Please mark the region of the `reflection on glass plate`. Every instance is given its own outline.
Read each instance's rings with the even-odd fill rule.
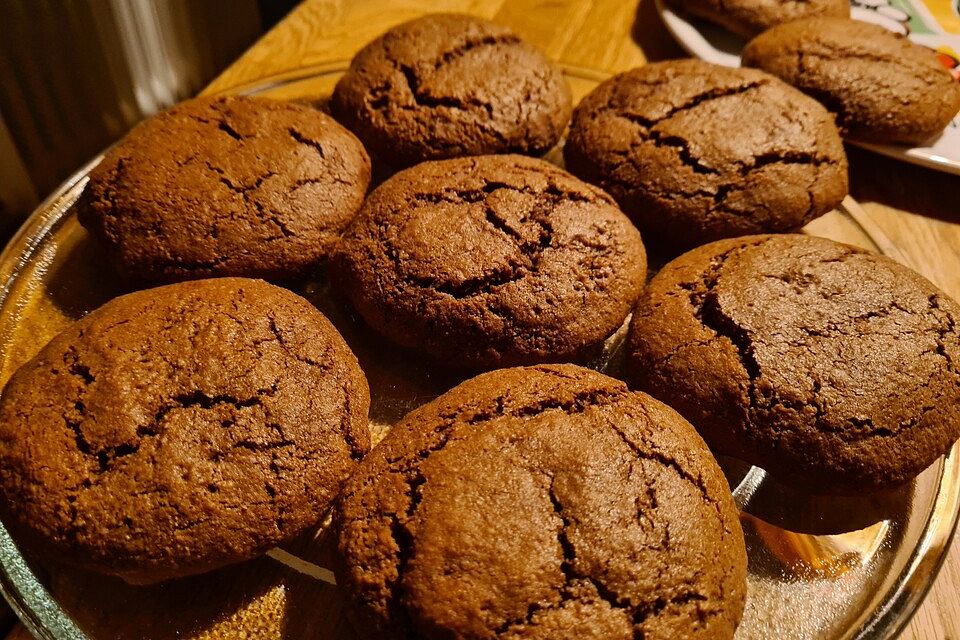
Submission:
[[[851,0],[851,14],[853,18],[878,24],[898,33],[908,34],[911,40],[937,51],[943,63],[953,71],[955,78],[960,79],[960,31],[952,32],[940,26],[929,8],[919,0],[902,0],[896,9],[884,0]],[[664,4],[664,0],[656,0],[656,5],[668,29],[681,46],[692,56],[717,64],[732,67],[740,67],[740,52],[746,43],[745,39],[711,23],[675,11]],[[960,175],[960,116],[958,114],[939,136],[923,145],[914,147],[903,145],[884,145],[850,141],[854,144],[893,158]],[[926,0],[935,8],[944,0]],[[956,29],[960,29],[960,18],[955,18]]]
[[[794,492],[773,482],[763,471],[726,458],[721,461],[741,509],[749,556],[749,598],[737,639],[892,638],[906,622],[934,578],[955,523],[960,490],[957,448],[901,491],[862,498],[824,498]],[[353,638],[344,614],[344,601],[329,573],[335,550],[325,522],[316,531],[264,557],[203,575],[147,587],[132,587],[118,580],[22,555],[4,528],[0,527],[0,587],[33,633],[42,638],[315,638]],[[72,206],[85,184],[89,165],[40,206],[0,258],[0,383],[68,323],[123,291],[73,214]],[[359,358],[372,388],[371,427],[377,440],[404,414],[460,382],[456,376],[378,339],[330,295],[328,284],[322,276],[298,289],[334,321]],[[871,228],[856,203],[847,198],[842,208],[808,225],[804,231],[895,255],[897,248]],[[264,82],[243,92],[323,104],[345,66],[345,62]],[[622,328],[590,365],[616,375],[622,365]],[[565,71],[577,100],[605,77],[594,71],[566,67]],[[555,148],[547,158],[560,163],[560,150]]]

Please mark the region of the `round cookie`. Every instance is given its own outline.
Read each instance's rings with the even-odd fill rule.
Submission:
[[[507,28],[479,18],[453,14],[433,14],[398,25],[364,47],[353,59],[349,69],[337,84],[330,103],[335,116],[357,134],[375,155],[393,166],[408,166],[424,160],[496,153],[540,154],[555,145],[569,120],[572,100],[570,90],[560,71],[538,51]]]
[[[887,258],[825,239],[801,235],[747,237],[721,241],[695,249],[665,266],[651,282],[635,311],[629,333],[628,366],[630,383],[671,405],[695,425],[714,451],[739,457],[798,487],[823,493],[855,495],[905,484],[947,451],[960,434],[960,307],[921,276]]]
[[[719,25],[734,33],[746,37],[751,37],[776,25],[812,16],[830,16],[850,18],[850,5],[848,0],[669,0],[670,6]]]
[[[577,107],[564,153],[567,168],[579,177],[599,185],[611,194],[639,228],[651,252],[669,254],[717,239],[760,232],[780,232],[794,230],[837,206],[847,194],[847,162],[840,137],[831,115],[817,102],[766,73],[750,69],[733,69],[689,59],[650,64],[618,75],[597,86]]]
[[[640,235],[608,195],[543,160],[514,156],[483,156],[428,162],[396,174],[373,192],[331,259],[332,282],[342,290],[369,325],[394,342],[424,351],[452,365],[482,368],[579,358],[621,326],[645,283],[646,259]]]
[[[363,637],[394,639],[482,638],[523,639],[585,638],[603,640],[730,639],[741,618],[746,590],[746,553],[737,510],[722,472],[695,430],[673,410],[643,393],[630,392],[622,382],[571,364],[498,370],[471,379],[405,417],[369,455],[343,489],[335,513],[341,559],[336,578],[352,600],[354,625]]]
[[[307,106],[259,98],[235,96],[223,98],[200,98],[187,101],[138,125],[91,171],[90,180],[77,205],[80,223],[104,243],[122,275],[139,282],[164,282],[227,275],[284,279],[305,275],[327,254],[362,203],[370,180],[370,159],[357,139],[329,116]]]
[[[937,59],[936,53],[880,26],[850,19],[822,17],[802,20],[778,26],[760,35],[747,44],[742,53],[743,65],[764,69],[816,98],[834,112],[844,133],[857,140],[879,143],[920,143],[940,133],[960,109],[960,85]]]
[[[35,546],[39,553],[141,584],[194,574],[254,557],[303,533],[324,515],[344,481],[371,444],[367,427],[368,387],[355,357],[328,320],[302,297],[260,281],[230,278],[175,284],[118,297],[67,328],[13,375],[0,398],[0,505],[4,521],[24,544]]]

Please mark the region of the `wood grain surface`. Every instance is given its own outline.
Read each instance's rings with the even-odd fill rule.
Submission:
[[[552,58],[565,64],[613,73],[651,61],[684,56],[658,17],[652,0],[558,0],[439,0],[434,2],[405,0],[359,0],[353,1],[307,0],[243,55],[206,89],[211,93],[259,82],[266,78],[306,67],[348,59],[365,43],[391,26],[429,11],[458,11],[486,17],[510,26]],[[852,195],[861,202],[869,222],[891,239],[900,250],[900,259],[939,285],[954,297],[960,299],[960,178],[889,160],[855,149],[850,149]],[[943,568],[930,594],[901,637],[910,640],[960,640],[960,542],[955,539]],[[7,640],[26,638],[27,634],[18,628]]]

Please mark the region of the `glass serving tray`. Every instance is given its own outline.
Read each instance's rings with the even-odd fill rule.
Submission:
[[[960,488],[957,446],[950,454],[930,467],[909,487],[893,493],[862,498],[828,498],[808,496],[777,485],[761,471],[733,460],[721,459],[741,511],[749,557],[749,594],[744,618],[736,639],[881,639],[895,636],[913,613],[935,577],[956,523]],[[21,554],[5,528],[0,525],[0,588],[31,632],[43,639],[145,638],[355,638],[345,617],[345,602],[330,573],[335,548],[325,522],[316,531],[261,558],[207,574],[148,587],[131,587],[122,581]],[[72,208],[96,159],[70,179],[36,210],[0,257],[0,383],[66,325],[124,291],[77,220]],[[362,326],[351,312],[329,294],[326,281],[320,276],[297,289],[334,321],[358,356],[372,386],[371,428],[377,441],[403,415],[461,381],[453,374],[384,342]],[[291,74],[237,90],[241,92],[323,105],[347,64],[343,62]],[[849,197],[841,208],[809,224],[804,231],[898,256],[898,252]],[[600,72],[564,67],[576,101],[605,78]],[[623,328],[590,365],[616,375],[620,365]],[[550,161],[562,162],[559,147],[548,154]]]

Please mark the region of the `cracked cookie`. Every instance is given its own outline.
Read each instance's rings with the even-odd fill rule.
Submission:
[[[850,5],[848,0],[667,0],[670,6],[719,25],[732,32],[745,37],[751,37],[777,25],[807,17],[820,16],[850,17]]]
[[[760,35],[747,44],[742,53],[742,61],[745,66],[757,67],[775,75],[814,97],[835,113],[841,127],[851,138],[874,143],[920,143],[940,133],[960,110],[960,85],[937,59],[936,53],[880,26],[850,19],[821,17],[802,20],[778,26]]]
[[[695,425],[716,452],[732,455],[759,466],[793,486],[822,493],[855,495],[905,484],[945,453],[960,434],[960,307],[920,275],[887,258],[826,239],[801,235],[764,236],[724,240],[695,249],[665,266],[652,281],[635,309],[628,341],[628,373],[631,384],[670,404]]]
[[[21,543],[35,546],[39,553],[142,584],[198,573],[254,557],[305,532],[324,515],[344,481],[371,444],[367,425],[368,387],[356,359],[331,323],[305,300],[288,291],[256,280],[223,278],[169,285],[116,298],[67,328],[13,375],[0,398],[0,510]]]
[[[540,154],[555,146],[569,120],[572,100],[570,89],[560,71],[538,51],[507,28],[479,18],[453,14],[433,14],[396,26],[364,47],[353,59],[349,69],[337,84],[330,103],[335,116],[355,133],[380,160],[395,166],[408,166],[424,160],[497,153]]]
[[[609,191],[639,228],[651,252],[666,255],[716,239],[761,232],[793,231],[837,206],[847,194],[847,161],[840,137],[831,115],[817,102],[766,73],[748,69],[731,69],[695,60],[678,60],[651,64],[618,75],[598,86],[577,106],[564,152],[567,170]]]
[[[545,161],[516,155],[482,156],[427,162],[396,174],[372,193],[330,260],[332,282],[348,297],[365,321],[384,336],[404,346],[419,349],[457,366],[484,368],[582,357],[621,326],[645,284],[646,262],[641,236],[609,196]]]
[[[90,180],[77,205],[80,223],[104,243],[122,275],[138,282],[165,282],[226,275],[286,279],[305,275],[325,257],[363,201],[370,180],[371,164],[363,147],[353,135],[326,114],[306,106],[260,98],[235,96],[224,98],[201,98],[187,101],[138,125],[91,171]]]
[[[494,371],[471,379],[405,417],[361,464],[338,498],[335,514],[341,560],[336,576],[353,603],[353,623],[365,638],[483,638],[526,639],[589,638],[603,640],[730,639],[741,618],[746,591],[746,553],[736,507],[722,472],[696,431],[673,410],[643,393],[630,392],[622,382],[575,365],[547,365]]]

